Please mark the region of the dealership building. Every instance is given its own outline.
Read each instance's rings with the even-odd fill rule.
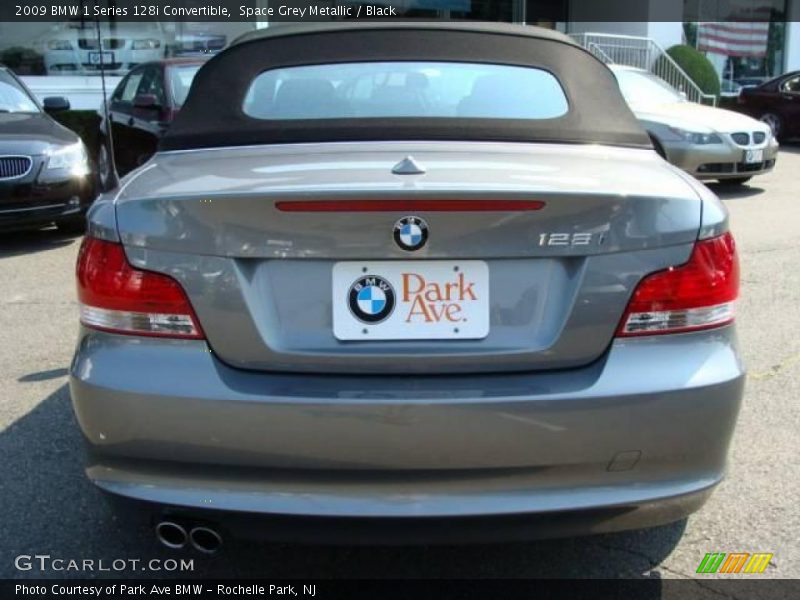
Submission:
[[[401,18],[466,19],[512,22],[554,28],[571,35],[607,62],[620,62],[647,68],[656,61],[665,49],[682,42],[693,46],[708,56],[723,81],[723,92],[735,93],[745,79],[752,83],[792,70],[800,70],[800,0],[728,0],[725,22],[718,22],[720,2],[709,0],[607,0],[601,3],[594,0],[371,0],[371,5],[392,4]],[[67,95],[74,108],[93,109],[100,105],[99,62],[103,62],[112,88],[133,66],[158,58],[214,54],[238,35],[254,29],[280,25],[266,20],[215,22],[103,22],[99,48],[94,22],[72,19],[61,22],[0,22],[0,61],[19,73],[38,96]],[[323,0],[315,3],[333,8],[358,5],[354,0]],[[259,7],[280,4],[277,0],[258,0]],[[621,20],[609,21],[617,12]],[[678,88],[684,84],[670,81]]]

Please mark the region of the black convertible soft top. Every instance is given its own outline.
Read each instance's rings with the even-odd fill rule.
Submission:
[[[322,23],[297,25],[279,25],[243,35],[200,69],[185,104],[161,144],[162,151],[228,146],[283,143],[400,140],[450,140],[587,143],[650,148],[650,140],[624,101],[612,72],[600,61],[561,33],[535,27],[493,23],[441,22]],[[246,115],[242,109],[246,93],[255,77],[266,70],[285,67],[367,61],[426,61],[486,63],[540,68],[550,72],[561,82],[570,107],[566,114],[557,118],[536,120],[422,117],[301,119],[293,120],[263,120]]]

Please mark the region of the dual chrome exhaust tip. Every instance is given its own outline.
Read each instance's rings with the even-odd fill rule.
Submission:
[[[156,524],[155,531],[157,540],[164,546],[171,549],[183,549],[189,546],[202,553],[211,555],[219,551],[223,543],[222,536],[214,528],[199,525],[188,528],[174,521],[162,521]]]

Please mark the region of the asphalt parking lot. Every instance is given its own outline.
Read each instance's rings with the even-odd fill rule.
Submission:
[[[345,577],[633,577],[668,578],[695,577],[696,566],[707,552],[774,552],[774,557],[764,577],[800,578],[800,509],[798,485],[800,472],[800,270],[800,145],[782,147],[776,171],[734,191],[712,186],[729,207],[742,262],[742,292],[738,310],[739,336],[750,376],[726,479],[703,509],[687,521],[650,530],[592,537],[504,545],[395,547],[327,547],[227,542],[221,554],[208,558],[190,552],[174,554],[159,547],[150,530],[118,520],[82,474],[82,439],[71,410],[66,376],[76,334],[77,310],[72,271],[80,241],[51,230],[0,235],[0,565],[0,577],[104,576],[109,573],[19,571],[13,565],[18,554],[46,554],[67,559],[165,558],[182,556],[195,559],[192,576],[308,578]],[[128,570],[115,575],[136,578],[144,574]],[[148,576],[169,576],[162,571]]]

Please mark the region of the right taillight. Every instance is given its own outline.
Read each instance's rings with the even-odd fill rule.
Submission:
[[[739,266],[733,237],[729,232],[721,236],[696,242],[688,263],[651,274],[644,278],[636,288],[617,331],[617,336],[634,336],[676,333],[718,327],[732,322],[734,318],[734,302],[738,296],[739,282]]]
[[[81,321],[85,326],[114,333],[147,336],[193,339],[200,339],[204,337],[191,305],[183,289],[177,281],[166,275],[134,268],[127,260],[124,249],[121,244],[86,236],[80,249],[77,266],[77,279]]]

